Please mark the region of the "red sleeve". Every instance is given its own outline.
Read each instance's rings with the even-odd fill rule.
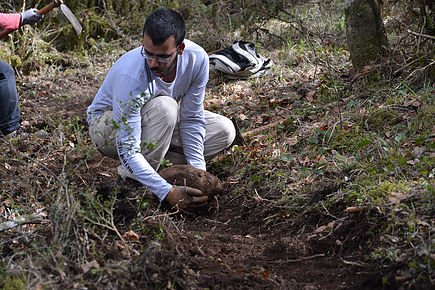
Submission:
[[[19,28],[20,26],[21,15],[18,13],[14,13],[8,14],[4,13],[0,13],[0,29],[7,30],[15,30]]]

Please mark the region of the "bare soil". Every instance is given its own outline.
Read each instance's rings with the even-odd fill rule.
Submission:
[[[110,260],[130,260],[129,286],[118,286],[125,289],[144,289],[157,284],[168,274],[176,284],[167,288],[209,289],[382,289],[381,273],[377,274],[375,267],[361,262],[365,247],[365,240],[352,240],[365,229],[364,222],[357,217],[349,219],[348,224],[354,223],[354,232],[344,232],[342,237],[335,236],[319,239],[315,234],[315,230],[326,222],[319,219],[314,212],[302,212],[296,217],[288,214],[285,209],[277,206],[272,199],[252,198],[252,194],[232,195],[232,189],[238,185],[231,178],[231,172],[212,172],[221,178],[228,190],[226,195],[217,197],[210,209],[195,215],[187,213],[178,213],[163,221],[165,225],[165,238],[158,250],[154,251],[148,246],[149,240],[146,236],[140,236],[138,241],[132,243],[132,248],[137,249],[135,255],[114,254],[110,249],[118,239],[115,234],[105,240],[106,248],[99,246],[105,258],[99,261],[101,267]],[[61,174],[64,164],[65,151],[52,151],[47,157],[44,138],[39,132],[44,129],[52,139],[57,129],[52,125],[75,117],[86,130],[85,111],[102,80],[102,75],[96,77],[84,74],[70,75],[61,72],[55,80],[37,76],[29,76],[19,80],[23,126],[23,135],[16,149],[40,161],[55,175]],[[117,161],[103,156],[97,152],[86,164],[86,169],[76,173],[70,182],[78,187],[96,186],[101,194],[109,194],[116,187],[122,187],[126,196],[120,196],[116,214],[118,230],[123,233],[129,230],[134,219],[142,218],[144,224],[158,228],[158,219],[147,218],[147,214],[170,214],[156,200],[150,197],[151,204],[147,211],[141,213],[139,209],[124,202],[127,196],[131,197],[142,190],[129,184],[119,184],[116,172]],[[17,175],[21,179],[32,178],[33,174],[14,170],[1,170],[2,182],[19,194]],[[108,275],[96,286],[88,285],[89,289],[110,288],[110,279],[122,279],[116,275]],[[13,240],[22,229],[15,229],[2,234],[5,240]],[[49,233],[44,229],[46,223],[32,227],[49,241]],[[86,275],[73,267],[65,269],[67,276],[82,275],[85,280]],[[313,189],[313,199],[322,199],[322,188]],[[3,256],[11,255],[7,242],[2,242]],[[21,188],[23,194],[15,201],[24,203],[25,188]],[[76,156],[76,162],[80,161],[81,156]],[[68,156],[69,160],[75,160],[73,156]],[[16,164],[11,160],[11,167]],[[39,200],[44,203],[42,195]],[[395,289],[394,283],[390,288]]]

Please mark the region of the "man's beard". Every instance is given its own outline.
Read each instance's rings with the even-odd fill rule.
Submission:
[[[174,69],[177,64],[177,62],[178,58],[176,58],[171,66],[164,70],[163,71],[159,71],[158,68],[151,68],[151,70],[154,74],[160,78],[164,78],[166,76]]]

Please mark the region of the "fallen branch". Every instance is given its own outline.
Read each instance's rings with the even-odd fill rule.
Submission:
[[[341,258],[340,259],[344,264],[356,266],[363,267],[368,267],[369,265],[365,263],[357,261],[358,262],[348,261],[345,260]]]
[[[267,260],[267,262],[272,263],[283,264],[288,263],[292,263],[299,262],[311,259],[320,257],[324,257],[326,255],[324,254],[315,254],[315,255],[304,257],[296,259],[280,260]]]
[[[1,223],[0,224],[0,232],[1,232],[20,226],[26,224],[38,224],[42,222],[43,221],[43,217],[39,214],[35,214],[31,215],[24,215],[19,217],[14,220],[8,221]]]
[[[412,35],[424,38],[429,38],[427,39],[435,40],[435,37],[433,36],[421,33],[419,33],[412,31],[408,29],[408,33],[412,34]]]
[[[268,130],[281,124],[286,121],[286,119],[282,119],[262,126],[243,133],[242,134],[235,118],[231,119],[235,127],[236,131],[236,137],[232,145],[241,145],[246,146],[247,144],[244,138],[248,138],[253,136],[256,135],[262,131]]]
[[[282,119],[277,121],[276,121],[262,126],[243,133],[242,134],[243,137],[251,137],[258,134],[259,132],[264,131],[277,126],[283,123],[287,119]]]

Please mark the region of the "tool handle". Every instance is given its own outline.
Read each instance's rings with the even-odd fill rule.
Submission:
[[[55,1],[57,0],[53,1],[42,8],[38,10],[38,12],[40,15],[44,15],[53,9],[60,6],[62,3],[62,1]]]
[[[11,32],[14,30],[4,30],[0,32],[0,39],[4,38],[5,37]]]

